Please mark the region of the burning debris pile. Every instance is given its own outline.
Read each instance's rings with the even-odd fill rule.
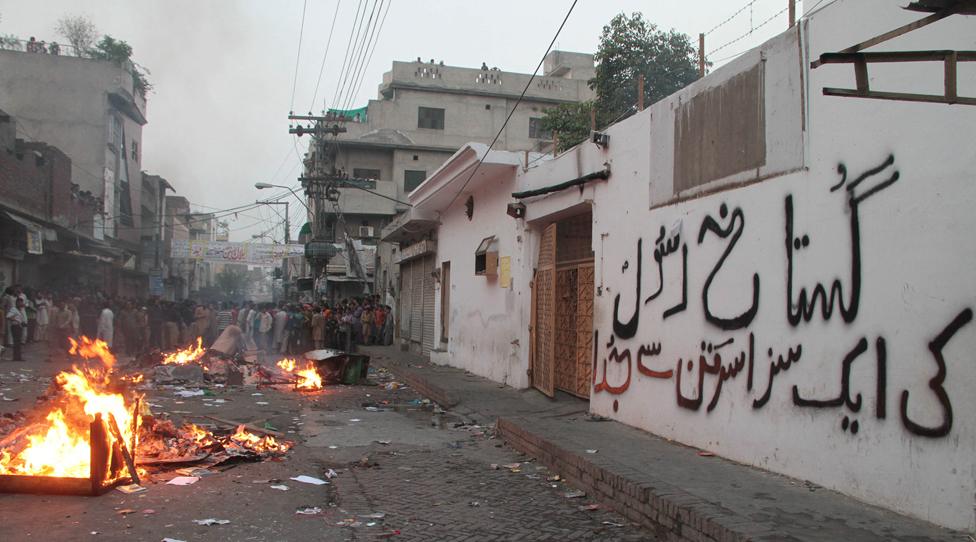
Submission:
[[[323,385],[323,380],[318,371],[316,364],[312,361],[307,361],[303,368],[299,368],[295,359],[287,358],[277,362],[276,366],[286,373],[294,375],[297,379],[295,382],[295,388],[302,390],[315,390],[322,389]]]
[[[137,483],[145,470],[136,466],[156,466],[206,460],[209,466],[233,460],[257,460],[285,453],[292,444],[249,432],[241,425],[233,433],[215,434],[192,424],[177,428],[170,420],[155,418],[135,386],[142,378],[142,374],[124,375],[116,368],[116,359],[104,341],[83,337],[78,342],[71,340],[70,354],[101,363],[85,363],[58,374],[36,409],[0,426],[7,433],[0,435],[0,491],[31,491],[98,494],[113,486],[130,480]],[[193,352],[182,352],[187,360],[201,350],[199,342]]]

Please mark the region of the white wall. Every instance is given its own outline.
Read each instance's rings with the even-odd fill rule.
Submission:
[[[445,353],[432,352],[431,360],[436,363],[446,363],[521,389],[529,384],[522,352],[527,352],[527,343],[516,339],[528,325],[528,312],[521,309],[530,302],[530,290],[524,287],[526,274],[531,275],[531,267],[523,266],[521,249],[522,243],[516,220],[506,215],[506,209],[514,184],[514,167],[509,173],[481,180],[479,174],[470,188],[459,196],[450,208],[441,213],[436,262],[439,269],[444,261],[451,261],[449,341]],[[498,239],[499,257],[512,257],[513,287],[502,288],[498,278],[475,275],[475,251],[483,239],[493,235]],[[441,300],[439,283],[435,303],[435,347],[440,347],[440,308]],[[465,214],[465,203],[470,194],[474,199],[474,213],[470,221]]]
[[[587,144],[519,177],[519,189],[549,185],[611,165],[611,179],[528,202],[529,224],[542,224],[560,210],[593,200],[596,283],[594,331],[599,337],[590,410],[662,436],[748,464],[808,480],[885,507],[955,529],[976,530],[976,425],[970,414],[976,411],[975,323],[971,320],[976,304],[976,253],[973,248],[976,154],[972,146],[976,107],[823,97],[822,86],[854,87],[852,66],[828,66],[804,71],[806,132],[768,126],[767,165],[803,147],[803,168],[749,184],[689,200],[673,196],[673,125],[658,120],[688,95],[683,92],[612,128],[609,152]],[[882,0],[837,0],[806,21],[803,46],[813,59],[921,17]],[[955,17],[882,46],[879,50],[974,49],[976,34],[973,18]],[[872,87],[883,90],[941,93],[941,65],[871,66]],[[662,259],[663,284],[659,280],[654,246],[662,226],[674,250]],[[960,94],[973,96],[976,82],[972,66],[960,68]],[[800,50],[780,49],[769,53],[799,59]],[[800,249],[787,249],[787,228],[791,228]],[[791,321],[791,315],[803,310],[804,290],[810,315]],[[767,85],[767,115],[778,94]],[[745,178],[719,180],[710,188],[721,188]],[[820,286],[829,299],[808,300]],[[683,277],[682,252],[687,249],[687,277]],[[859,247],[859,273],[855,272],[854,247]],[[841,186],[840,165],[847,169],[847,183]],[[829,294],[836,286],[838,297],[830,304]],[[728,78],[722,70],[709,77]]]

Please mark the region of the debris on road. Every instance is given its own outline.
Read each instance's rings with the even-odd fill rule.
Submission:
[[[178,476],[166,482],[167,485],[171,485],[184,486],[191,485],[195,483],[201,479],[195,476]]]
[[[230,520],[222,519],[210,518],[199,520],[193,520],[194,523],[205,526],[230,524]]]
[[[586,496],[586,493],[582,491],[578,490],[575,490],[564,493],[564,497],[567,498],[581,498]]]
[[[330,482],[313,477],[305,475],[300,475],[295,477],[292,477],[289,479],[303,483],[315,485],[325,485]]]
[[[141,492],[147,490],[147,488],[143,486],[136,484],[130,484],[128,485],[121,485],[116,488],[119,491],[123,493],[129,494]]]
[[[322,513],[322,509],[320,507],[306,506],[302,506],[295,511],[295,514],[302,515],[318,515]]]
[[[273,489],[283,491],[288,491],[289,487],[286,485],[271,485],[270,488]]]

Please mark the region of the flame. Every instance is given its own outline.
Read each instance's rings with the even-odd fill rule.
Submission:
[[[191,344],[184,349],[168,354],[163,358],[162,364],[174,364],[183,365],[197,361],[205,355],[205,350],[202,346],[202,337],[197,337],[195,346]]]
[[[76,355],[86,359],[92,359],[96,358],[100,359],[107,368],[113,367],[116,361],[116,357],[111,352],[106,342],[100,339],[91,339],[86,336],[82,335],[80,343],[69,337],[68,340],[71,346],[69,350],[69,354]]]
[[[261,437],[253,433],[248,432],[244,425],[239,425],[234,433],[230,438],[233,442],[259,453],[264,452],[286,452],[292,445],[287,442],[279,442],[272,436],[268,435]]]
[[[296,387],[300,389],[313,390],[321,389],[323,386],[323,381],[316,368],[313,362],[308,362],[304,368],[296,370],[297,362],[293,359],[287,358],[278,361],[276,365],[287,372],[295,374],[298,378],[296,382]]]

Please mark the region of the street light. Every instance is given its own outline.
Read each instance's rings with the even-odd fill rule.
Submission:
[[[293,189],[287,186],[267,183],[259,182],[254,185],[256,189],[279,188],[285,189],[292,193],[303,205],[311,215],[311,211],[305,202],[303,198],[296,193]]]

